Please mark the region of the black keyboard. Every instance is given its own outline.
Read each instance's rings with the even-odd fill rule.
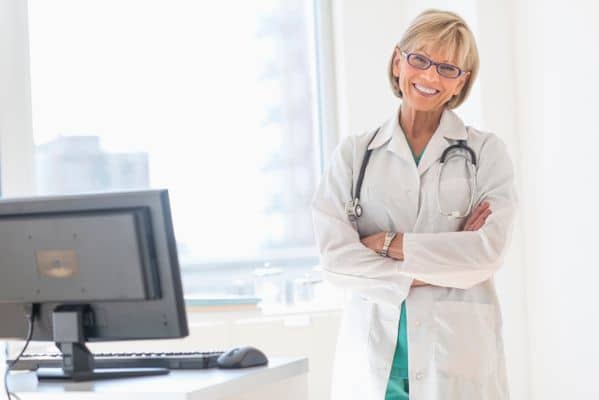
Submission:
[[[212,352],[149,352],[145,353],[141,352],[133,353],[94,353],[94,367],[99,368],[156,368],[179,369],[204,369],[217,367],[217,358],[224,352],[220,351],[214,351]],[[62,367],[62,354],[58,353],[31,353],[22,355],[13,368],[14,370],[36,370],[39,368],[58,368]],[[7,363],[11,363],[14,360],[8,360]]]

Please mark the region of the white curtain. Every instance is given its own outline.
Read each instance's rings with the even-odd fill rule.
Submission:
[[[517,72],[518,130],[520,134],[520,159],[523,195],[524,259],[529,327],[531,370],[531,389],[534,399],[576,399],[599,398],[599,387],[596,383],[599,328],[594,296],[599,275],[596,253],[598,216],[595,209],[599,199],[595,149],[599,146],[596,123],[599,83],[599,55],[596,51],[596,39],[599,35],[596,2],[577,0],[565,2],[530,1],[515,4],[514,11],[518,33],[514,41],[514,67]]]

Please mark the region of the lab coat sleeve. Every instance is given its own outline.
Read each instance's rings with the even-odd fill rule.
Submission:
[[[402,272],[416,279],[438,286],[467,289],[492,277],[501,265],[511,236],[517,205],[513,166],[504,143],[496,135],[490,135],[480,150],[477,185],[479,195],[475,205],[483,201],[489,201],[492,213],[487,219],[483,227],[477,231],[430,233],[405,233],[403,239],[404,260],[400,268]]]
[[[315,237],[320,254],[325,279],[335,286],[352,290],[373,301],[399,306],[408,295],[413,279],[406,275],[400,273],[399,268],[402,262],[381,256],[362,244],[358,233],[345,213],[345,203],[351,199],[354,179],[354,166],[359,167],[363,155],[356,153],[356,137],[348,137],[337,147],[314,195],[312,202],[312,209]],[[360,157],[359,162],[355,163],[355,157]]]

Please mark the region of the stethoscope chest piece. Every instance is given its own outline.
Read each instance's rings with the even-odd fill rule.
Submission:
[[[359,199],[358,198],[354,198],[353,200],[348,201],[345,205],[345,211],[347,215],[351,221],[355,221],[360,217],[362,216],[362,207],[359,203]]]

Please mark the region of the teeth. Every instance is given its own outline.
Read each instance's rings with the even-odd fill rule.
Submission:
[[[414,84],[414,87],[418,90],[426,94],[434,94],[438,92],[438,90],[430,88],[425,87],[418,84]]]

